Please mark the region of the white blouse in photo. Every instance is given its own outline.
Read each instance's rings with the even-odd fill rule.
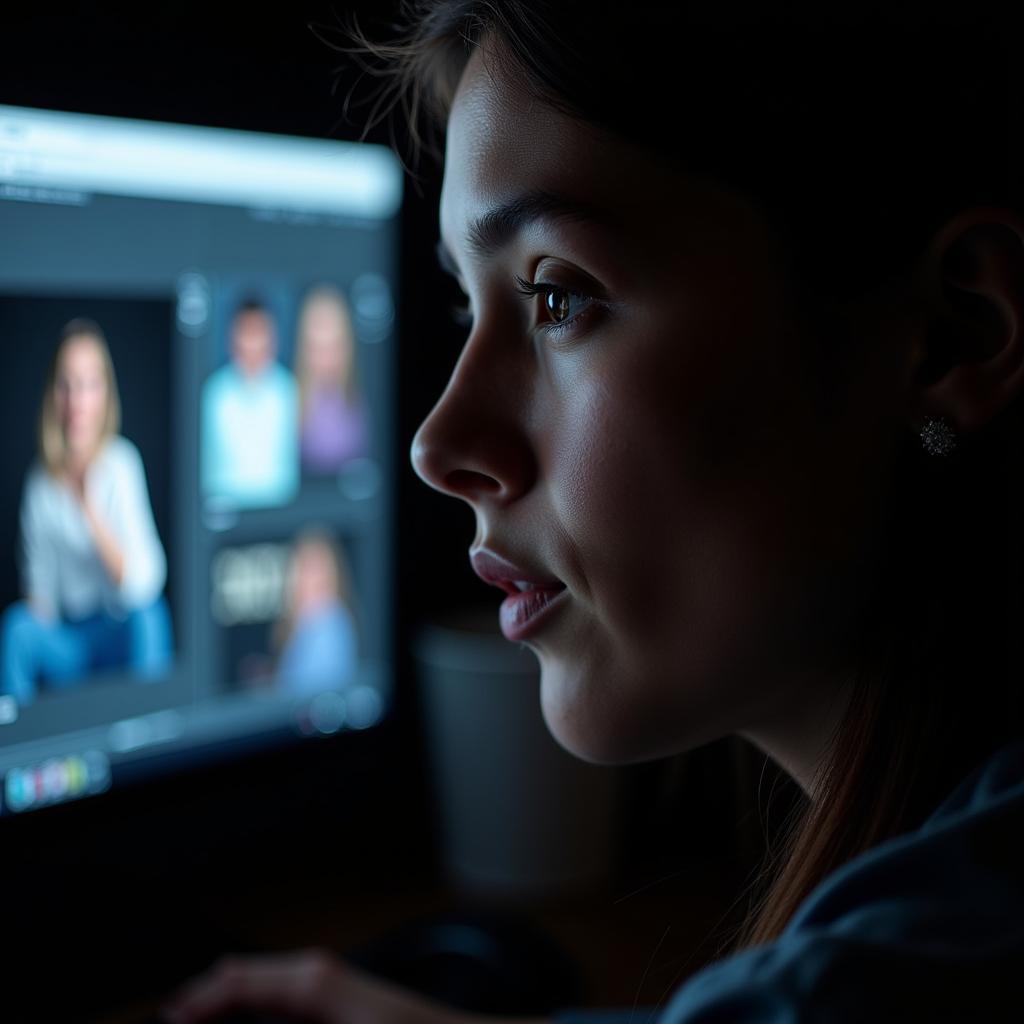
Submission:
[[[54,477],[38,460],[27,473],[20,514],[22,549],[21,569],[24,592],[27,599],[62,618],[79,619],[103,611],[117,618],[124,618],[129,611],[150,605],[161,595],[166,581],[166,558],[154,522],[141,456],[134,444],[122,436],[110,437],[90,467],[85,483],[93,509],[120,545],[124,567],[121,585],[114,584],[102,561],[80,503],[68,485]]]

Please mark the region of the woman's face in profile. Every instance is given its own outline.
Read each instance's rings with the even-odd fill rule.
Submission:
[[[449,384],[412,443],[415,469],[431,486],[470,503],[477,517],[474,545],[564,584],[566,591],[523,639],[540,660],[542,706],[549,729],[566,748],[589,761],[627,762],[678,752],[734,732],[754,735],[781,720],[815,720],[831,700],[844,669],[839,633],[853,616],[871,542],[883,450],[896,402],[879,382],[887,377],[864,349],[836,401],[825,402],[813,353],[829,340],[808,322],[793,295],[782,245],[749,201],[713,183],[684,177],[637,148],[537,101],[478,48],[462,78],[449,119],[440,232],[472,311],[473,325]],[[522,295],[517,277],[539,294]]]
[[[76,454],[89,453],[99,441],[107,414],[108,389],[104,362],[99,347],[93,338],[84,335],[67,340],[59,360],[55,380],[55,401],[58,419],[68,448]]]

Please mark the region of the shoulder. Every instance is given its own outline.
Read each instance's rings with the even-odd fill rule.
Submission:
[[[332,600],[304,616],[300,624],[307,634],[328,638],[332,638],[347,633],[352,625],[351,615],[342,603],[336,600]]]
[[[48,482],[53,481],[53,477],[39,458],[34,458],[28,468],[25,475],[25,483],[26,487],[37,488],[44,485]]]
[[[136,490],[145,487],[145,470],[141,453],[134,443],[120,435],[115,435],[108,440],[96,464],[97,475],[114,488],[129,488]]]
[[[890,839],[856,858],[832,873],[808,898],[787,925],[787,934],[855,919],[876,934],[907,934],[916,931],[941,910],[946,916],[975,913],[999,917],[1014,908],[1024,915],[1024,739],[1018,739],[992,752],[986,760],[961,781],[919,829]],[[945,939],[953,943],[958,937],[951,932]],[[1024,931],[1019,938],[1024,952]]]
[[[59,486],[58,481],[39,459],[35,459],[29,467],[26,473],[24,487],[24,498],[26,502],[35,503],[56,492]]]
[[[1001,949],[982,949],[975,955],[951,955],[941,941],[896,944],[877,941],[851,930],[805,931],[728,957],[697,973],[674,994],[659,1019],[660,1024],[709,1024],[728,1021],[732,1024],[790,1024],[794,1021],[866,1021],[879,1022],[984,1020],[988,1022],[1019,1020],[1018,978],[1021,947],[1005,941]]]
[[[116,471],[134,471],[142,467],[142,458],[137,446],[123,435],[114,435],[106,442],[101,458],[105,465]]]
[[[973,814],[994,812],[1004,805],[1024,799],[1024,737],[1020,737],[998,748],[962,780],[922,826],[922,832],[932,832]]]
[[[275,387],[281,390],[290,392],[297,389],[297,383],[294,375],[290,370],[275,359],[265,371],[266,375],[265,379]]]
[[[326,605],[323,616],[326,625],[330,627],[334,632],[348,633],[354,625],[351,613],[347,607],[339,600],[333,600]]]
[[[228,362],[213,370],[207,377],[203,385],[203,392],[207,400],[220,394],[226,390],[231,390],[237,382],[237,376],[233,364]]]
[[[1015,991],[1024,948],[1024,739],[1001,747],[961,782],[920,829],[891,839],[842,866],[813,891],[776,941],[741,951],[706,968],[677,992],[661,1020],[680,1024],[721,1019],[774,1022],[792,1019],[793,1011],[838,1019],[998,1019],[998,997]]]

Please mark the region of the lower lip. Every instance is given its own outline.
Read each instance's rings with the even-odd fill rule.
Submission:
[[[563,604],[568,592],[568,588],[554,589],[543,589],[539,588],[510,595],[502,602],[500,609],[500,623],[503,634],[509,641],[521,641],[534,634],[557,608]]]

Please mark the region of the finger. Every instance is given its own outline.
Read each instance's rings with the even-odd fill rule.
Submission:
[[[165,1017],[176,1024],[197,1024],[228,1012],[247,1009],[283,1012],[306,1016],[315,1020],[328,1020],[326,1004],[330,1002],[329,984],[330,958],[316,950],[301,953],[249,958],[227,957],[218,962],[213,969],[188,984],[165,1009]]]
[[[212,969],[186,984],[164,1009],[164,1016],[175,1024],[191,1024],[209,1019],[226,1012],[245,1009],[289,1010],[288,1003],[294,1000],[294,970],[277,958],[268,957],[248,958],[226,957],[216,963]]]

